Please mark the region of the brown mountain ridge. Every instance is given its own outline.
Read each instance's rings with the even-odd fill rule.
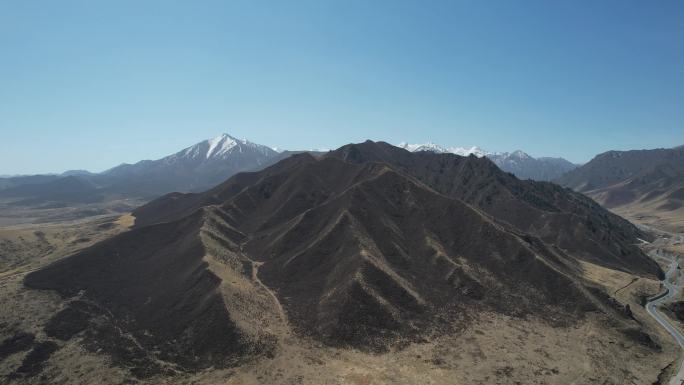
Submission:
[[[678,232],[684,231],[684,223],[681,219],[684,215],[684,148],[682,146],[670,149],[637,150],[627,151],[610,151],[599,155],[583,166],[568,173],[558,180],[558,183],[584,193],[606,207],[633,220]]]
[[[32,289],[55,290],[72,304],[52,319],[46,333],[62,340],[81,334],[87,347],[106,350],[118,364],[129,367],[140,377],[162,373],[234,366],[254,358],[273,356],[284,339],[293,336],[332,346],[378,352],[466,328],[474,315],[486,311],[518,317],[533,315],[553,325],[570,325],[591,311],[611,314],[622,328],[632,324],[623,309],[614,306],[602,292],[583,280],[580,260],[650,277],[662,274],[659,268],[634,245],[646,234],[579,194],[549,183],[522,181],[499,170],[490,160],[446,154],[412,153],[378,141],[341,147],[318,158],[305,154],[295,155],[259,172],[239,174],[203,194],[169,194],[134,211],[137,227],[26,276],[25,285]]]

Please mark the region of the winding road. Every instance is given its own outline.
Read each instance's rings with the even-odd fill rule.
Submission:
[[[678,288],[670,282],[669,278],[676,273],[678,265],[676,260],[670,263],[666,276],[662,283],[665,287],[665,291],[651,299],[646,305],[646,309],[649,314],[673,336],[683,351],[684,349],[684,337],[681,332],[674,327],[656,308],[662,304],[668,301],[677,294]],[[669,385],[682,385],[684,382],[684,361],[681,361],[679,370],[675,376],[670,379]]]

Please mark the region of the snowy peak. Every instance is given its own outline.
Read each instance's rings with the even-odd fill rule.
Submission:
[[[406,142],[403,142],[398,145],[398,147],[403,148],[411,152],[426,151],[438,153],[444,153],[448,151],[446,149],[434,143],[429,142],[422,144],[410,144]]]
[[[206,159],[210,158],[215,155],[219,156],[228,152],[233,148],[238,145],[238,140],[234,138],[227,134],[223,134],[218,136],[207,141],[209,146],[206,155]],[[243,140],[243,143],[246,143],[246,140]]]
[[[457,155],[466,156],[473,155],[477,157],[483,157],[488,156],[494,154],[476,146],[468,148],[458,147],[449,147],[446,152],[452,153]]]
[[[413,152],[422,151],[429,151],[439,153],[450,153],[462,156],[466,156],[487,157],[499,167],[503,170],[514,174],[521,179],[548,180],[552,180],[575,168],[575,165],[562,158],[535,158],[520,150],[512,152],[490,152],[476,146],[470,147],[445,147],[429,142],[422,144],[410,144],[403,142],[398,146]]]
[[[248,153],[255,152],[267,156],[275,155],[277,152],[266,146],[253,143],[245,139],[238,139],[228,134],[224,133],[216,137],[203,141],[185,149],[169,157],[175,159],[181,158],[202,159],[206,161],[217,160],[222,160],[227,158],[236,153]]]
[[[397,146],[412,152],[425,151],[440,153],[450,153],[462,156],[466,156],[473,155],[479,157],[487,156],[493,154],[476,146],[467,148],[461,147],[443,147],[432,142],[429,142],[421,144],[410,144],[406,142],[402,142]]]
[[[527,159],[532,157],[528,155],[528,154],[520,150],[517,150],[510,154],[511,157],[514,157],[520,159]]]
[[[143,191],[149,195],[162,194],[172,191],[186,192],[199,191],[212,187],[239,172],[256,170],[262,168],[279,154],[269,147],[251,142],[245,139],[239,139],[227,134],[222,134],[213,138],[202,141],[173,154],[156,160],[143,160],[131,165],[123,164],[107,171],[103,174],[114,177],[138,190]]]
[[[518,162],[533,161],[537,160],[528,154],[520,150],[517,150],[511,153],[507,152],[487,155],[497,164],[501,162]],[[542,158],[538,158],[541,160]]]

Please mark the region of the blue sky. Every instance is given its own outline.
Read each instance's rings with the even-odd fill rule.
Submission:
[[[222,132],[285,149],[331,148],[369,138],[393,143],[433,141],[448,146],[476,145],[495,151],[522,149],[535,156],[561,156],[580,163],[607,149],[670,147],[684,143],[684,1],[400,1],[89,1],[41,1],[9,0],[0,2],[0,174],[54,172],[83,167],[97,172],[123,162],[160,157]]]

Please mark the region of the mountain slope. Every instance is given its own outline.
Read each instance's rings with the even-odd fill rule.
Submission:
[[[642,232],[625,220],[607,211],[585,196],[546,182],[522,181],[502,171],[486,158],[466,157],[428,152],[413,153],[382,142],[368,142],[344,146],[323,156],[357,164],[382,163],[424,184],[438,193],[461,200],[479,209],[498,220],[511,225],[520,231],[539,237],[548,243],[570,252],[581,258],[612,268],[655,275],[662,274],[655,263],[638,249],[636,239],[650,239],[650,235]],[[221,185],[202,194],[170,194],[134,211],[140,226],[177,219],[207,205],[219,203],[258,180],[260,174],[240,174]],[[316,159],[308,154],[302,154],[286,159],[278,164],[279,168],[295,169]]]
[[[557,180],[558,183],[584,193],[603,205],[636,220],[648,217],[654,217],[664,221],[663,224],[677,233],[684,228],[684,167],[684,149],[680,147],[672,149],[638,150],[628,151],[610,151],[597,156],[585,165],[565,175]]]
[[[520,179],[529,179],[541,181],[549,181],[557,178],[569,171],[575,169],[576,165],[562,158],[554,158],[546,157],[534,158],[527,154],[519,150],[511,153],[506,152],[500,153],[486,151],[477,147],[466,148],[456,147],[452,147],[446,148],[430,142],[423,144],[414,144],[402,143],[398,146],[412,152],[426,151],[438,153],[449,153],[464,156],[474,155],[478,157],[487,157],[495,163],[502,170],[513,174]]]
[[[341,148],[318,158],[306,153],[295,155],[259,172],[241,173],[203,193],[169,194],[135,210],[135,228],[26,276],[24,283],[28,288],[57,291],[70,304],[48,322],[47,335],[62,340],[81,338],[89,349],[109,353],[117,365],[128,367],[136,377],[153,376],[168,371],[195,372],[210,368],[230,367],[271,357],[293,341],[306,346],[312,341],[334,347],[381,353],[467,329],[480,314],[499,314],[506,317],[538,319],[554,327],[571,327],[594,311],[613,318],[612,329],[625,331],[634,327],[632,320],[584,277],[581,262],[594,247],[580,241],[573,249],[554,246],[560,231],[587,237],[582,209],[596,208],[597,213],[587,213],[588,220],[606,216],[595,224],[598,237],[589,239],[605,250],[591,257],[598,263],[649,276],[660,270],[637,255],[611,255],[614,242],[623,247],[614,227],[624,225],[596,205],[583,207],[588,199],[549,184],[522,182],[500,170],[490,160],[446,154],[413,153],[382,143],[368,142]],[[576,210],[581,223],[565,218],[563,210]],[[627,227],[624,242],[635,242],[636,230]]]
[[[278,153],[268,147],[243,140],[234,138],[227,134],[223,134],[217,137],[201,142],[166,157],[156,160],[145,160],[131,165],[125,164],[113,168],[102,173],[99,178],[107,180],[104,184],[109,185],[111,189],[118,191],[129,192],[154,196],[173,191],[199,191],[211,187],[238,172],[253,170],[263,167],[272,158],[276,157]]]
[[[684,150],[676,149],[633,150],[629,151],[610,151],[600,154],[583,166],[557,179],[558,184],[583,192],[605,188],[633,177],[663,165],[670,165],[674,167],[684,167]]]
[[[538,158],[534,158],[521,151],[515,151],[512,153],[504,153],[489,155],[488,157],[500,168],[505,171],[513,174],[520,179],[530,179],[540,181],[550,181],[555,179],[569,171],[575,169],[576,165],[562,158],[542,157]]]
[[[203,240],[208,218],[203,211],[199,211],[177,222],[152,226],[109,239],[69,258],[58,262],[39,272],[27,276],[25,284],[32,288],[55,290],[65,298],[74,298],[68,307],[51,321],[49,335],[66,341],[78,333],[85,332],[88,343],[112,355],[115,361],[132,367],[139,378],[160,373],[168,363],[185,370],[215,366],[226,366],[252,354],[260,354],[271,348],[268,341],[264,342],[239,330],[226,309],[221,291],[221,279],[208,267],[207,256],[210,243]],[[118,335],[117,329],[124,329],[130,338]],[[162,352],[153,358],[147,351]]]
[[[549,182],[522,181],[502,171],[486,158],[466,157],[428,152],[411,153],[385,143],[369,141],[361,144],[345,146],[327,155],[355,163],[374,162],[384,162],[419,180],[442,194],[460,199],[482,210],[492,216],[508,223],[525,232],[539,237],[548,242],[588,260],[613,268],[652,274],[660,271],[653,261],[642,253],[635,243],[635,238],[649,239],[649,237],[625,220],[603,209],[597,204],[581,194],[574,193]]]

